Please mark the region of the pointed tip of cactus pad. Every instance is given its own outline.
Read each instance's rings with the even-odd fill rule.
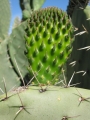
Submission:
[[[30,64],[30,66],[29,70],[32,77],[34,72],[36,76],[38,80],[39,79],[38,83],[49,84],[47,83],[54,84],[56,83],[58,79],[57,79],[61,71],[62,67],[66,62],[71,52],[71,47],[73,36],[73,28],[70,19],[68,19],[67,14],[61,10],[57,8],[51,7],[52,8],[47,8],[43,9],[33,12],[30,18],[29,22],[28,27],[26,30],[26,34],[25,38],[26,40],[27,54],[26,54]]]

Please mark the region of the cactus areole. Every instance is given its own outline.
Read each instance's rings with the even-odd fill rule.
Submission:
[[[45,84],[49,84],[53,85],[54,84],[59,80],[59,76],[62,68],[63,66],[66,62],[72,50],[72,49],[71,45],[74,38],[73,35],[73,29],[71,21],[68,17],[66,13],[61,10],[60,9],[51,7],[52,8],[47,8],[43,9],[33,12],[29,20],[28,28],[26,30],[26,34],[25,38],[26,42],[26,49],[27,47],[26,55],[28,59],[30,67],[28,68],[31,76],[38,79],[34,79],[32,83],[37,84],[42,83],[43,85]]]

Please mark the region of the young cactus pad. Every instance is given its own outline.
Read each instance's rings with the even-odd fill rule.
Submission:
[[[35,79],[33,82],[34,83],[50,84],[54,84],[57,82],[62,68],[65,64],[70,54],[72,49],[71,46],[73,39],[73,28],[71,22],[66,13],[61,10],[60,9],[51,7],[51,8],[42,9],[38,11],[33,12],[29,20],[28,28],[26,30],[26,35],[25,37],[26,41],[26,45],[27,49],[26,54],[29,61],[30,66],[29,68],[30,74],[33,78],[33,73],[37,78],[38,82],[37,83]]]

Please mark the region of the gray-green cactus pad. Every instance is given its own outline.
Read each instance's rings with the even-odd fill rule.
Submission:
[[[5,80],[7,91],[14,87],[16,87],[20,85],[20,81],[17,75],[13,69],[13,67],[10,62],[10,59],[8,55],[8,49],[7,48],[8,40],[4,40],[0,45],[0,91],[2,89],[4,91],[5,91],[4,82],[3,81]],[[1,91],[0,92],[0,94],[2,94]]]
[[[6,95],[0,96],[0,119],[5,120],[43,120],[81,120],[89,120],[90,118],[90,91],[88,90],[76,88],[63,88],[53,86],[49,86],[45,92],[40,92],[40,87],[31,87],[26,89],[26,90],[22,88],[18,88],[15,93],[17,94],[10,96],[13,92],[7,94],[9,98],[5,99],[4,100],[5,96]]]

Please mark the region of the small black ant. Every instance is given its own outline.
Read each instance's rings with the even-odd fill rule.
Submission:
[[[45,92],[46,90],[47,92],[47,87],[49,86],[46,86],[46,88],[44,88],[40,87],[42,88],[38,91],[41,93]]]

